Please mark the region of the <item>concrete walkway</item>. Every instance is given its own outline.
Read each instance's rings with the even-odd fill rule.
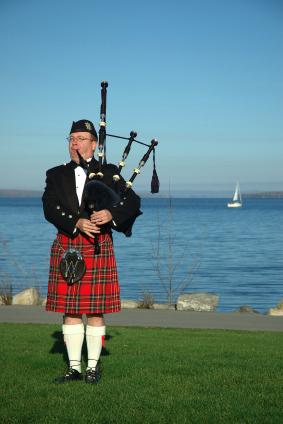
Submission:
[[[167,310],[122,309],[122,312],[105,315],[106,325],[117,326],[167,327],[174,328],[222,329],[241,330],[256,331],[283,331],[283,317],[276,317],[257,314],[230,312],[195,312]],[[62,324],[62,314],[50,312],[46,312],[42,306],[19,306],[21,305],[8,306],[0,305],[0,322],[13,323],[23,323]]]

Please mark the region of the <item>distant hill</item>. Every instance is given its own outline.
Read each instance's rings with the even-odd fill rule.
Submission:
[[[29,190],[9,189],[0,189],[0,197],[17,197],[15,198],[24,197],[41,197],[43,193],[41,191],[33,190]]]
[[[272,191],[268,192],[264,192],[248,193],[243,193],[243,197],[248,198],[283,198],[283,191]]]
[[[214,198],[218,197],[225,198],[231,197],[226,192],[208,191],[197,190],[193,191],[171,191],[171,197],[174,198],[178,197],[183,198]],[[0,189],[0,197],[5,197],[10,198],[12,197],[19,198],[23,197],[27,198],[29,197],[38,198],[42,196],[43,192],[38,190],[31,190],[9,189]],[[269,192],[256,192],[244,193],[241,195],[245,198],[283,198],[283,191],[271,191]],[[137,194],[138,194],[143,198],[151,197],[149,198],[167,198],[169,197],[168,193],[161,193],[153,195],[148,192],[144,192],[143,190],[136,190]]]

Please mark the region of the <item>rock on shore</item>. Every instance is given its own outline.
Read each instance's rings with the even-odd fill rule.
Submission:
[[[151,308],[151,309],[158,310],[174,310],[176,309],[175,305],[161,304],[155,303],[154,302]]]
[[[139,307],[139,302],[138,302],[134,300],[121,300],[121,308],[124,309],[135,309]]]
[[[15,305],[38,305],[40,301],[40,298],[38,289],[34,288],[29,288],[20,292],[14,296],[13,297],[12,304]]]
[[[283,316],[283,298],[275,308],[270,308],[267,313],[267,315],[274,316]]]
[[[215,294],[204,292],[198,292],[200,293],[183,294],[178,297],[177,302],[177,310],[182,311],[205,311],[209,312],[211,311],[215,311],[219,300],[219,296]]]
[[[257,310],[248,305],[243,305],[241,306],[235,310],[235,312],[246,313],[255,313],[259,314],[260,312]]]

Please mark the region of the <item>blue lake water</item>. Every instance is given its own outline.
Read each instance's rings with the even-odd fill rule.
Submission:
[[[220,296],[218,311],[230,311],[243,304],[247,304],[263,312],[278,303],[283,297],[283,199],[244,199],[244,207],[240,209],[230,209],[226,207],[227,199],[201,199],[197,198],[173,199],[171,208],[168,199],[144,198],[142,204],[143,215],[136,220],[132,238],[127,238],[122,234],[114,233],[114,242],[117,259],[122,299],[140,299],[145,291],[154,296],[156,302],[165,302],[170,286],[174,301],[180,291],[190,292],[205,291],[216,293]],[[40,198],[0,198],[0,283],[7,282],[13,284],[14,293],[28,286],[35,286],[39,288],[42,296],[46,295],[48,275],[50,246],[56,234],[56,229],[44,220]]]

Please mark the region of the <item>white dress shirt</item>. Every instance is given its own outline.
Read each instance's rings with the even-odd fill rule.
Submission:
[[[81,205],[83,191],[86,179],[86,174],[84,169],[80,166],[79,166],[75,168],[75,174],[76,188],[76,192],[78,199],[79,205]]]

